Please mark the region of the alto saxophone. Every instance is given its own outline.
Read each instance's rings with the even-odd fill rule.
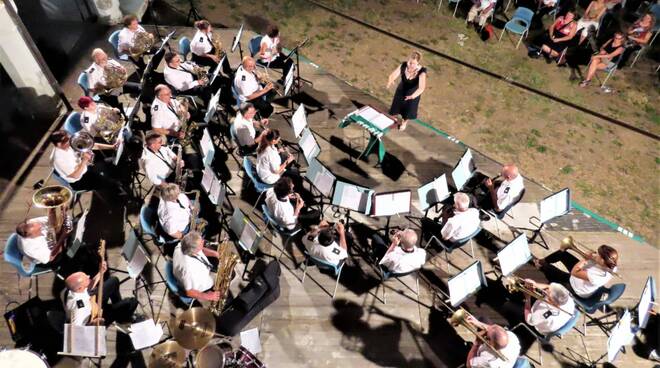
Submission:
[[[225,53],[224,49],[222,47],[222,43],[219,38],[213,35],[212,35],[210,39],[212,45],[214,49],[214,54],[217,58],[222,59],[220,58],[224,57]]]
[[[214,285],[213,290],[220,293],[218,300],[210,303],[209,309],[215,316],[219,316],[224,308],[228,294],[232,273],[236,264],[238,263],[239,259],[237,255],[230,250],[230,245],[225,238],[219,245],[218,243],[217,251],[219,255],[218,260],[219,258],[218,268]]]
[[[179,108],[177,111],[177,115],[179,119],[180,127],[180,131],[183,132],[183,137],[179,140],[182,147],[187,148],[191,147],[193,137],[192,136],[198,125],[194,122],[188,122],[188,104],[187,100],[179,100]]]

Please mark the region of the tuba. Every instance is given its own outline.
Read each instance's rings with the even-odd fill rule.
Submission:
[[[219,262],[214,285],[213,290],[219,292],[220,296],[218,300],[211,302],[209,309],[215,316],[219,316],[224,308],[228,294],[233,270],[239,260],[238,256],[232,252],[228,242],[225,238],[218,246],[217,249]]]
[[[56,185],[44,187],[38,190],[33,194],[32,199],[33,204],[37,207],[47,209],[48,219],[47,239],[50,247],[55,245],[58,241],[57,236],[60,232],[63,226],[68,231],[72,230],[72,219],[68,213],[68,206],[73,197],[72,191],[64,186]]]
[[[124,125],[125,119],[118,109],[100,105],[98,105],[96,110],[97,116],[97,120],[94,126],[94,128],[99,136],[109,144],[114,144],[117,140],[119,133]]]
[[[122,66],[112,63],[109,60],[104,67],[105,84],[103,87],[105,95],[113,92],[113,90],[121,88],[126,82],[128,78],[127,71]]]
[[[502,360],[509,361],[500,351],[496,349],[491,345],[489,341],[484,335],[484,331],[466,320],[471,314],[464,309],[460,308],[453,313],[450,319],[450,323],[455,326],[462,325],[472,333],[486,346]]]
[[[72,149],[82,155],[86,153],[91,155],[90,166],[93,162],[94,155],[93,151],[94,143],[95,145],[94,139],[90,133],[86,131],[80,130],[73,135],[70,140],[70,145]]]
[[[520,277],[513,275],[502,277],[502,283],[509,293],[520,292],[529,296],[535,299],[543,301],[548,304],[552,305],[558,309],[562,312],[571,316],[575,315],[571,312],[567,311],[563,309],[559,306],[552,302],[548,300],[544,290],[538,288],[533,286],[530,286]]]
[[[567,236],[561,240],[560,249],[563,251],[570,249],[577,253],[578,255],[584,259],[589,259],[590,257],[589,253],[597,253],[592,249],[587,247],[576,242],[572,236]],[[606,271],[619,278],[622,278],[619,274],[608,268],[604,266],[598,266],[605,269]],[[582,246],[584,250],[580,248]]]
[[[136,31],[133,36],[132,41],[132,46],[130,46],[128,50],[132,58],[137,58],[141,56],[152,48],[154,44],[154,38],[153,34],[142,31]]]

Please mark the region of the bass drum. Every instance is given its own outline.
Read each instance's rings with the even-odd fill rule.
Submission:
[[[50,367],[44,358],[37,353],[29,350],[17,349],[0,350],[0,367],[30,368],[50,368]]]

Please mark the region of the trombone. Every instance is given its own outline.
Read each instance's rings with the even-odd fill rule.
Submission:
[[[494,353],[498,356],[498,358],[504,361],[508,361],[507,357],[506,357],[497,349],[495,349],[484,335],[485,331],[481,329],[469,322],[468,322],[467,318],[472,315],[464,309],[460,308],[454,312],[450,318],[450,323],[455,326],[462,325],[466,328],[472,333],[488,348]]]
[[[553,306],[562,312],[567,314],[573,317],[574,313],[567,311],[549,300],[543,289],[538,288],[534,286],[528,287],[523,279],[514,275],[502,277],[503,284],[509,293],[513,293],[519,291],[535,299],[543,301],[548,304]]]
[[[581,244],[574,240],[573,236],[567,236],[561,240],[560,247],[561,250],[564,251],[571,249],[584,259],[589,259],[592,257],[586,252],[593,253],[597,253],[593,249]],[[605,266],[599,265],[600,267],[605,269],[605,270],[618,278],[622,278],[620,274],[609,268]],[[585,249],[580,249],[580,246]]]

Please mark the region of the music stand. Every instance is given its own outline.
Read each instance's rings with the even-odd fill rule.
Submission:
[[[309,163],[308,168],[303,177],[310,183],[310,192],[312,192],[314,188],[320,195],[314,198],[315,200],[320,199],[320,205],[323,206],[325,198],[331,198],[336,180],[336,178],[332,172],[320,162],[317,158],[313,158]]]
[[[212,86],[216,79],[220,73],[221,70],[224,63],[227,62],[227,55],[225,54],[221,60],[219,62],[214,70],[210,79],[209,80],[209,86]]]
[[[637,305],[638,329],[645,329],[652,311],[653,306],[655,303],[656,298],[655,283],[653,276],[649,276],[646,281],[645,286],[640,297],[639,303]]]
[[[195,21],[203,19],[196,8],[193,0],[189,0],[189,7],[190,7],[186,20],[186,24],[190,22],[191,18]]]
[[[101,361],[107,354],[107,340],[106,327],[102,325],[84,326],[78,326],[67,323],[64,326],[64,336],[62,350],[58,355],[73,356],[87,358],[91,360],[98,359],[96,365],[100,367]]]
[[[215,146],[212,139],[210,134],[206,128],[203,131],[202,136],[199,142],[200,150],[203,160],[203,164],[206,166],[211,166],[213,162],[215,155]]]
[[[66,254],[68,258],[72,259],[76,254],[79,248],[84,245],[83,240],[85,230],[86,222],[86,218],[89,212],[89,209],[86,209],[77,221],[73,239],[70,246],[68,248]]]
[[[300,64],[299,49],[303,47],[309,40],[309,38],[306,38],[291,50],[288,55],[284,58],[283,62],[286,62],[286,60],[291,59],[295,52],[295,62],[294,64],[296,68],[295,81],[304,81],[310,85],[314,84],[310,81],[300,77]],[[296,84],[296,94],[300,93],[300,86]]]
[[[533,226],[532,219],[538,220],[538,224],[536,229],[526,228],[516,228],[519,230],[525,230],[533,232],[529,242],[530,243],[535,243],[536,238],[540,236],[541,242],[537,243],[546,249],[550,249],[542,233],[543,227],[552,219],[565,215],[571,210],[570,193],[570,188],[565,188],[544,198],[539,204],[539,217],[534,216],[530,217],[529,221]]]
[[[497,252],[497,257],[495,258],[499,263],[502,276],[508,276],[513,273],[523,265],[530,261],[533,258],[525,234],[521,234],[508,244]]]
[[[255,224],[237,207],[235,207],[229,223],[229,227],[230,233],[235,241],[234,242],[245,266],[243,273],[241,276],[243,279],[248,267],[249,261],[256,258],[256,254],[263,236]]]
[[[386,235],[389,231],[391,216],[410,213],[412,198],[412,190],[400,190],[398,191],[375,193],[373,196],[371,210],[371,216],[376,217],[386,217],[386,225],[384,229]]]
[[[319,156],[321,149],[310,129],[306,128],[302,132],[300,139],[298,140],[298,144],[308,165],[313,159]]]
[[[291,124],[294,134],[295,138],[300,138],[303,131],[308,125],[306,115],[304,104],[301,103],[298,107],[294,113],[291,118]]]
[[[470,149],[468,147],[455,166],[451,173],[452,178],[456,191],[462,191],[466,184],[474,174],[477,170],[472,170],[473,166],[473,157]]]
[[[333,205],[347,210],[346,217],[346,224],[348,224],[350,217],[350,212],[355,211],[366,215],[370,213],[374,191],[368,188],[359,186],[339,180],[336,181],[331,204]]]
[[[453,307],[456,307],[463,303],[464,301],[483,287],[487,285],[486,279],[481,262],[477,260],[459,273],[448,280],[449,301]]]
[[[451,194],[448,187],[446,176],[446,174],[442,174],[441,176],[426,184],[417,189],[420,208],[421,210],[425,211],[424,216],[427,217],[429,209],[446,200]]]
[[[242,23],[237,33],[234,37],[232,42],[232,46],[230,50],[233,53],[238,46],[240,59],[241,61],[243,58],[243,54],[242,47],[240,41],[243,32],[244,24]]]

